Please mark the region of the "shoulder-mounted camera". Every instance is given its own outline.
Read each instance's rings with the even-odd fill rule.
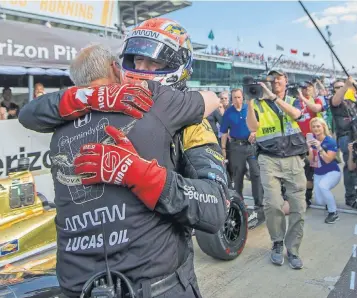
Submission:
[[[265,84],[270,90],[271,88],[271,84],[274,80],[274,76],[270,75],[259,75],[256,79],[251,76],[247,76],[243,77],[243,92],[246,99],[261,98],[263,98],[263,95],[264,91],[262,87],[259,83],[261,82]]]

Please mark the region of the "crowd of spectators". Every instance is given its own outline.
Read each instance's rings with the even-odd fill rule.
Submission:
[[[352,77],[346,81],[337,79],[333,84],[333,89],[326,89],[322,80],[317,79],[315,83],[308,81],[300,83],[299,95],[292,102],[293,107],[302,112],[297,122],[303,136],[306,140],[309,148],[308,158],[305,158],[305,173],[307,182],[305,197],[307,208],[311,205],[313,198],[316,205],[327,206],[328,214],[325,223],[335,223],[338,219],[336,203],[334,196],[331,191],[340,181],[342,175],[344,176],[345,196],[345,204],[357,209],[357,194],[354,181],[357,160],[357,149],[353,149],[352,142],[357,142],[357,136],[351,137],[349,132],[351,128],[346,123],[350,121],[346,106],[353,106],[354,115],[357,111],[356,101],[357,93],[352,86]],[[260,172],[256,161],[254,147],[254,139],[246,124],[247,112],[247,101],[243,101],[243,91],[239,89],[233,89],[230,96],[228,90],[220,93],[221,107],[207,118],[221,144],[223,153],[227,161],[227,170],[231,179],[231,186],[242,196],[244,176],[249,169],[255,207],[260,208],[262,200],[262,193],[260,183]],[[339,168],[338,163],[342,163],[338,150],[342,153],[344,165]],[[281,72],[281,77],[286,77],[285,73]],[[287,207],[284,212],[289,212]],[[340,99],[333,101],[335,97]],[[338,92],[342,93],[335,96]]]
[[[247,52],[225,48],[220,48],[216,46],[216,47],[207,48],[204,52],[205,54],[221,56],[226,57],[230,57],[235,60],[248,63],[255,64],[265,64],[265,62],[272,64],[278,59],[278,57],[268,56],[261,54],[251,52]],[[323,67],[320,65],[312,64],[304,61],[300,61],[288,58],[283,56],[279,62],[279,68],[283,68],[296,70],[311,71],[309,72],[317,71],[328,74],[333,74],[333,70],[329,68]],[[344,76],[344,72],[336,71],[336,74]]]
[[[8,87],[4,87],[0,96],[0,120],[18,119],[17,118],[20,110],[20,106],[16,103],[13,97],[12,89]],[[34,86],[34,92],[33,97],[34,99],[44,94],[45,94],[45,89],[43,84],[41,83],[36,83]]]

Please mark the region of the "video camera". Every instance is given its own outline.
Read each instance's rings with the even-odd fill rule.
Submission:
[[[271,89],[271,84],[269,83],[274,81],[274,76],[268,75],[259,75],[256,79],[251,76],[247,76],[243,77],[243,92],[246,99],[261,98],[263,98],[264,91],[261,85],[259,84],[260,82],[265,83],[268,88]]]
[[[292,84],[287,85],[287,95],[292,97],[297,98],[299,95],[299,91],[298,93],[299,88],[301,88],[300,84],[296,83],[292,83]]]
[[[315,84],[317,82],[318,78],[319,77],[313,77],[311,81],[311,82]]]
[[[299,94],[299,89],[303,88],[307,88],[311,83],[307,81],[303,81],[303,82],[296,83],[292,83],[288,85],[287,86],[287,95],[291,96],[295,98],[298,98]]]

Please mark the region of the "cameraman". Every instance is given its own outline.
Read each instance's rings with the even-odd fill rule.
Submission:
[[[357,167],[356,163],[357,155],[357,142],[353,142],[348,144],[348,148],[349,154],[347,164],[349,172],[350,171],[355,171]]]
[[[355,140],[357,136],[353,136],[353,131],[356,130],[356,124],[353,124],[352,119],[357,116],[357,108],[356,99],[345,95],[352,92],[350,91],[357,92],[352,84],[356,84],[352,77],[349,77],[346,81],[340,80],[335,81],[333,85],[334,96],[331,98],[330,106],[335,125],[338,146],[342,152],[345,165],[343,170],[345,191],[345,204],[357,209],[357,194],[355,187],[356,173],[349,171],[347,167],[349,154],[348,148],[348,144]]]
[[[303,237],[304,215],[306,208],[305,198],[306,182],[303,159],[307,152],[307,144],[296,121],[302,117],[301,111],[293,106],[295,99],[286,95],[287,75],[282,71],[271,71],[268,75],[273,75],[272,92],[263,83],[259,83],[263,88],[265,97],[261,99],[252,99],[256,97],[250,92],[250,87],[244,94],[248,100],[247,126],[251,132],[256,132],[256,141],[258,149],[258,161],[261,173],[261,181],[264,192],[264,211],[266,219],[266,223],[273,245],[270,258],[273,264],[281,266],[284,262],[284,239],[288,255],[289,264],[294,269],[303,269],[303,263],[299,255],[299,248]],[[287,232],[285,214],[283,210],[284,202],[281,191],[281,181],[283,182],[286,190],[285,194],[290,206],[289,226]]]

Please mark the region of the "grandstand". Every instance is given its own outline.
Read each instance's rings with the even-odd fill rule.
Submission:
[[[85,32],[103,36],[108,39],[123,39],[123,26],[128,27],[153,17],[158,17],[193,5],[191,1],[173,1],[99,1],[103,4],[110,3],[113,7],[109,9],[111,16],[108,26],[103,26],[98,23],[90,22],[81,22],[67,18],[57,18],[49,14],[31,13],[7,7],[0,3],[0,22],[6,20],[50,26],[54,31],[59,28]],[[193,66],[194,72],[188,84],[190,88],[198,90],[209,89],[218,92],[231,88],[241,86],[242,78],[247,75],[257,77],[273,64],[277,57],[264,57],[260,54],[246,53],[235,50],[229,50],[222,48],[208,49],[207,45],[193,42],[195,60]],[[8,75],[0,73],[0,86],[9,86],[15,88],[15,93],[27,93],[30,86],[30,94],[33,83],[42,82],[48,91],[72,84],[67,74],[54,76],[28,73],[24,74]],[[284,57],[277,66],[287,72],[291,83],[311,79],[312,75],[324,76],[328,78],[332,76],[332,71],[318,66],[290,60]],[[95,3],[88,1],[88,5]],[[344,76],[340,72],[338,75]],[[46,2],[49,4],[54,2]]]
[[[158,17],[162,15],[170,13],[174,11],[179,10],[192,5],[192,1],[119,1],[120,17],[120,23],[124,22],[125,26],[131,26],[138,23],[153,17]]]

